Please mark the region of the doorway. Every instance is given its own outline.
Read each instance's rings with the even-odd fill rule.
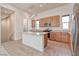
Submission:
[[[11,22],[12,24],[11,19],[11,14],[14,12],[6,8],[2,7],[1,8],[1,43],[8,42],[6,41],[11,41],[12,39],[11,40],[12,30],[12,25]]]
[[[10,26],[11,28],[10,21],[10,17],[8,17],[1,20],[1,43],[6,42],[10,40],[11,29]]]

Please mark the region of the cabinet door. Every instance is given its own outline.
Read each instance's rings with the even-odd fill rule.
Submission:
[[[55,27],[59,27],[60,25],[60,16],[58,15],[56,16],[51,16],[39,19],[40,21],[40,25],[41,27],[45,27],[45,23],[47,23],[51,24],[51,26]]]
[[[70,41],[70,34],[66,32],[51,32],[50,35],[50,40],[60,42],[69,43]]]
[[[55,41],[56,41],[57,36],[56,32],[51,32],[50,35],[50,40]]]
[[[70,33],[67,33],[67,42],[71,43],[70,42]]]
[[[44,19],[40,19],[40,27],[44,27],[45,20]]]
[[[40,25],[41,27],[45,27],[45,24],[50,22],[50,17],[48,17],[40,19]]]
[[[32,27],[35,27],[35,20],[32,20]]]
[[[62,32],[62,42],[69,43],[70,41],[70,34],[65,32]]]
[[[52,16],[51,19],[51,26],[55,27],[59,27],[60,25],[60,16]]]
[[[61,32],[56,32],[56,41],[60,42],[61,40]]]
[[[50,40],[57,41],[61,41],[61,33],[59,32],[51,32],[50,35]]]

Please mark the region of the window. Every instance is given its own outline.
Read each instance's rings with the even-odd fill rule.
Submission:
[[[35,24],[36,29],[39,29],[39,21],[36,21]]]
[[[24,25],[28,24],[27,23],[27,19],[24,19]]]
[[[62,16],[62,28],[65,29],[69,29],[69,15],[65,15],[67,16]]]

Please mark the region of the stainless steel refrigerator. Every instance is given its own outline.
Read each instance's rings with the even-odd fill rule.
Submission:
[[[75,3],[73,9],[73,22],[72,26],[73,24],[72,29],[72,33],[73,41],[72,39],[73,52],[74,57],[75,56],[79,56],[79,3]]]

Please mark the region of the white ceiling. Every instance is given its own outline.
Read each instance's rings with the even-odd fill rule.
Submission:
[[[34,13],[38,13],[49,10],[49,9],[53,9],[67,4],[68,3],[9,3],[9,4],[22,10],[29,13],[33,14]]]

